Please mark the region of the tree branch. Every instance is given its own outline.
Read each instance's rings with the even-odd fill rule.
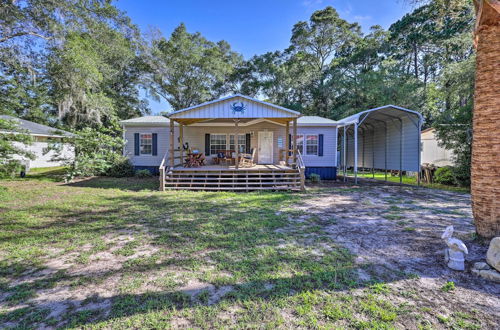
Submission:
[[[11,39],[22,36],[29,35],[41,38],[45,40],[49,40],[51,38],[32,31],[24,31],[22,32],[14,33],[14,34],[0,38],[0,43],[4,42]]]

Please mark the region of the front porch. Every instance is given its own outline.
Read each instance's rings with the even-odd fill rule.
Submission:
[[[304,189],[304,174],[305,168],[300,154],[297,149],[297,119],[300,113],[240,95],[233,96],[175,112],[170,115],[170,132],[169,147],[160,167],[160,189],[221,190],[293,190]],[[174,131],[178,128],[179,138],[175,139]]]
[[[258,164],[248,168],[243,168],[234,166],[214,165],[203,166],[195,168],[188,168],[180,166],[172,168],[165,174],[165,178],[162,182],[164,189],[191,190],[223,190],[240,191],[263,190],[302,190],[304,187],[304,175],[300,170],[291,166],[277,165],[262,165]]]

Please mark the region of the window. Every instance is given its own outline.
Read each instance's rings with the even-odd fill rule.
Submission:
[[[318,153],[318,135],[307,135],[306,138],[306,155],[317,155]]]
[[[140,154],[152,154],[152,134],[150,133],[141,133],[140,136]]]
[[[303,156],[304,152],[304,136],[302,135],[297,135],[296,144],[297,142],[297,149]],[[293,150],[293,146],[292,144],[292,148]]]
[[[239,134],[238,137],[238,149],[239,153],[245,153],[246,151],[246,136],[244,135]],[[230,135],[230,144],[229,142],[230,148],[228,149],[235,151],[236,151],[234,141],[234,135]]]
[[[227,150],[227,147],[226,134],[210,134],[210,154],[217,154],[218,151],[223,150]]]

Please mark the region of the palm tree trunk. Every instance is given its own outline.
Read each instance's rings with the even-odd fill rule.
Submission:
[[[495,0],[476,0],[477,18],[475,36],[477,53],[474,110],[473,117],[473,130],[471,176],[471,187],[473,214],[477,233],[481,236],[488,237],[500,236],[500,2]]]

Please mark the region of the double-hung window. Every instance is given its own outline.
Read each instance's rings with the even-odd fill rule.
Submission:
[[[213,154],[217,154],[218,151],[227,150],[227,147],[226,134],[210,134],[210,152],[213,156]]]
[[[140,136],[140,154],[147,155],[152,154],[152,134],[150,133],[141,133]]]
[[[246,147],[246,136],[242,134],[239,134],[238,137],[238,152],[241,153],[245,153]],[[230,144],[230,150],[236,151],[234,135],[230,135],[230,141],[229,146]]]
[[[318,135],[306,135],[306,155],[318,155]]]

